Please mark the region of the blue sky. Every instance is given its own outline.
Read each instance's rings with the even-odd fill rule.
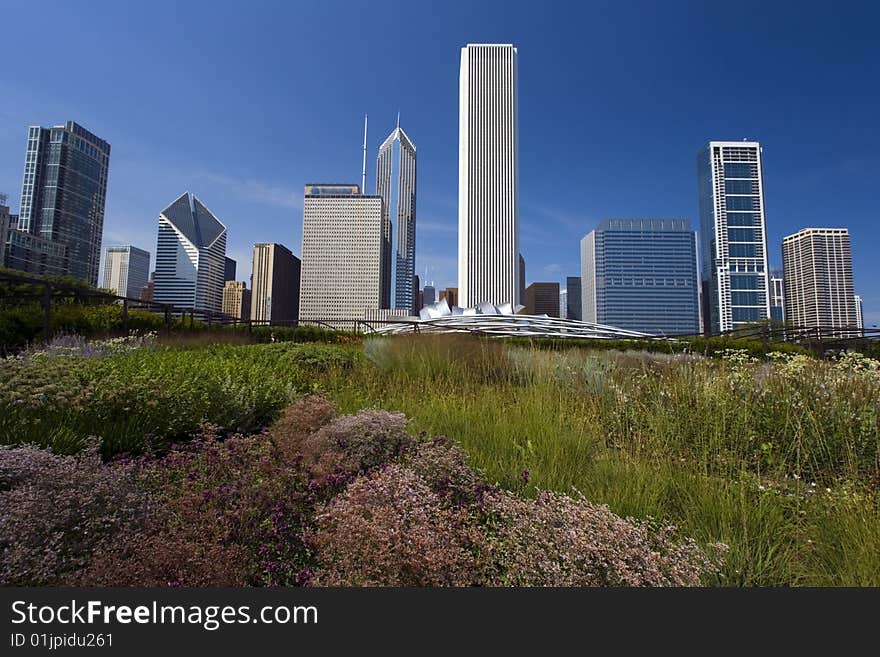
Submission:
[[[248,279],[253,241],[278,241],[300,253],[302,190],[305,181],[360,182],[363,113],[370,114],[368,192],[375,190],[375,152],[401,112],[401,124],[419,148],[417,271],[442,288],[456,283],[457,169],[459,47],[469,42],[512,42],[519,48],[521,239],[528,281],[560,280],[579,273],[578,240],[605,217],[686,217],[697,223],[696,152],[708,139],[757,139],[763,143],[770,263],[780,265],[780,238],[805,226],[847,226],[852,233],[855,288],[864,297],[867,324],[880,324],[880,212],[876,198],[880,187],[880,42],[876,37],[880,8],[876,3],[706,2],[283,2],[54,2],[4,1],[4,54],[0,63],[0,188],[18,208],[27,126],[76,120],[112,144],[104,243],[132,243],[155,253],[157,213],[186,189],[196,193],[229,228],[229,254],[239,261],[239,279]]]

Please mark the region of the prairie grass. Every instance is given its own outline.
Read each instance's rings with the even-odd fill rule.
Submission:
[[[723,542],[731,547],[715,583],[733,585],[880,585],[880,503],[876,492],[880,476],[880,377],[876,361],[849,355],[837,362],[817,361],[803,355],[782,354],[760,361],[743,352],[728,352],[722,360],[686,355],[627,353],[576,349],[554,352],[459,336],[415,337],[369,340],[363,345],[369,364],[346,373],[330,373],[321,382],[344,413],[371,406],[408,415],[414,429],[453,437],[494,483],[532,495],[541,490],[578,493],[625,516],[671,521],[704,544]]]

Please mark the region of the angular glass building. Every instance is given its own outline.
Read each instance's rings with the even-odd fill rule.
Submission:
[[[67,253],[67,273],[97,286],[100,262],[110,149],[110,145],[73,121],[69,121],[65,124],[47,128],[32,125],[29,129],[21,196],[21,206],[18,230],[65,246]]]
[[[155,302],[171,304],[183,308],[221,313],[225,274],[226,228],[194,195],[186,192],[160,213],[159,220],[153,297]]]
[[[736,142],[710,141],[698,154],[698,171],[704,332],[711,333],[726,331],[770,317],[770,297],[766,238],[761,145],[757,142]]]
[[[608,219],[581,240],[581,308],[584,321],[655,335],[699,334],[698,276],[695,233],[691,231],[687,219]]]
[[[377,158],[377,194],[383,199],[383,240],[382,263],[383,279],[389,282],[382,296],[382,308],[404,309],[410,312],[416,312],[414,295],[416,220],[416,192],[417,170],[416,147],[401,127],[398,116],[397,126],[381,145]]]

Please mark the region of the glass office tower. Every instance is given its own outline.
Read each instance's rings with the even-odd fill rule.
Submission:
[[[695,232],[691,231],[687,219],[608,219],[581,240],[581,310],[585,321],[657,335],[699,334],[698,282]]]
[[[757,142],[733,142],[711,141],[698,153],[698,177],[699,189],[704,332],[712,334],[770,318],[770,295],[768,275],[761,145]]]
[[[97,286],[100,261],[110,148],[109,144],[73,121],[69,121],[64,125],[48,128],[30,126],[22,186],[19,230],[65,246],[68,260],[67,273]]]
[[[382,262],[383,280],[388,282],[382,294],[382,308],[404,309],[412,313],[416,313],[414,293],[416,221],[416,147],[399,125],[399,116],[397,126],[380,147],[377,159],[377,194],[383,198],[383,241]]]

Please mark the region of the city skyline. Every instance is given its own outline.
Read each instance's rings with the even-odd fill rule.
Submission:
[[[26,125],[54,125],[71,117],[114,145],[104,244],[129,243],[151,250],[154,209],[182,188],[196,189],[229,224],[230,255],[240,262],[239,278],[247,279],[251,244],[261,240],[298,245],[302,212],[297,190],[305,179],[355,179],[360,169],[361,115],[393,115],[400,109],[420,142],[418,271],[430,266],[438,290],[455,285],[456,151],[445,144],[457,131],[457,51],[468,42],[513,42],[521,52],[522,252],[530,267],[527,282],[559,280],[578,272],[576,239],[595,227],[602,216],[686,216],[696,228],[697,208],[693,164],[695,153],[706,140],[754,138],[764,146],[769,266],[779,268],[781,238],[808,225],[846,225],[852,234],[855,290],[864,300],[867,325],[880,321],[877,264],[870,258],[870,246],[879,236],[868,198],[877,140],[868,117],[877,110],[877,94],[872,90],[844,110],[847,122],[819,120],[827,111],[828,81],[817,89],[801,73],[783,79],[784,64],[797,57],[816,64],[806,45],[811,30],[830,29],[832,43],[842,30],[807,11],[803,43],[762,41],[759,51],[767,74],[757,80],[762,103],[733,102],[734,87],[748,78],[723,61],[725,81],[699,77],[704,68],[679,46],[672,46],[642,72],[632,68],[632,80],[621,75],[623,62],[592,63],[589,55],[609,46],[604,35],[582,52],[546,38],[549,21],[538,19],[534,30],[527,32],[524,12],[516,7],[492,28],[484,21],[491,11],[478,6],[471,30],[457,29],[451,16],[438,16],[438,33],[419,43],[406,40],[405,76],[378,92],[369,80],[355,83],[338,98],[326,83],[284,125],[294,126],[267,140],[247,128],[244,110],[236,101],[215,117],[198,110],[199,102],[186,112],[169,108],[176,121],[155,118],[133,107],[140,92],[124,85],[109,107],[96,107],[63,81],[51,88],[31,87],[14,72],[5,83],[11,101],[0,118],[0,137],[8,155],[0,165],[0,190],[9,193],[12,212],[16,214]],[[869,40],[855,26],[846,50],[822,51],[818,71],[845,70],[857,78],[867,72]],[[196,117],[231,141],[235,159],[198,141],[198,149],[168,152],[184,129],[197,136]],[[247,89],[251,97],[265,98],[267,122],[276,111],[290,112],[290,102],[269,83],[281,78],[274,67]],[[146,81],[182,65],[211,89],[215,78],[199,63],[176,51],[145,71]],[[633,89],[661,64],[669,71],[652,107],[627,108]],[[662,12],[676,34],[694,34],[701,41],[697,27],[716,18],[709,10],[684,11],[673,7]],[[678,105],[673,96],[698,77],[702,96],[713,91],[737,109],[723,114],[685,94]],[[320,148],[331,155],[317,161],[299,133],[312,126],[330,138]],[[572,114],[572,87],[586,85],[595,100]],[[771,9],[763,28],[748,27],[755,36],[782,26],[783,13]],[[634,39],[646,36],[645,49],[657,43],[647,32],[647,19],[632,26]],[[314,47],[316,36],[309,36],[297,62],[319,61],[323,51],[303,60],[306,47]],[[609,31],[620,33],[621,17],[600,17]],[[636,140],[646,147],[636,162],[627,151]],[[819,179],[833,192],[823,195],[811,194]],[[364,51],[367,62],[388,54],[380,49]],[[116,12],[110,8],[97,19],[112,25]],[[255,27],[245,20],[243,39],[252,41]],[[279,167],[274,142],[291,162]],[[623,190],[638,178],[638,195]],[[369,150],[375,154],[380,139],[370,137]],[[613,137],[614,148],[608,148],[602,132]],[[35,67],[49,66],[38,53]],[[12,34],[11,48],[25,36]],[[352,25],[340,28],[349,36]],[[541,73],[559,67],[552,76]]]

